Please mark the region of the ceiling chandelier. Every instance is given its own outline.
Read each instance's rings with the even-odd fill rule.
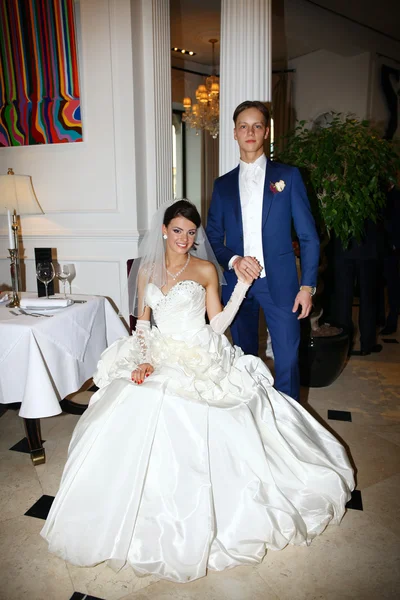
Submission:
[[[195,93],[196,101],[193,105],[190,97],[185,97],[183,100],[185,111],[182,116],[183,121],[189,124],[192,129],[208,131],[215,140],[218,136],[219,132],[219,78],[216,74],[214,55],[214,46],[219,40],[215,39],[208,40],[212,45],[212,75],[206,78],[205,84],[199,85]]]

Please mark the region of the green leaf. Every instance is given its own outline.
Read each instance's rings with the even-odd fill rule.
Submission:
[[[340,113],[332,113],[332,120],[329,126],[324,128],[308,129],[305,121],[301,121],[285,138],[285,142],[277,160],[300,168],[308,192],[313,213],[321,230],[333,231],[345,246],[352,237],[361,240],[366,217],[376,219],[381,208],[385,202],[385,191],[390,183],[396,181],[396,173],[400,171],[400,143],[383,139],[367,120],[360,121],[353,115],[344,115]],[[326,194],[322,201],[316,196],[324,191]]]

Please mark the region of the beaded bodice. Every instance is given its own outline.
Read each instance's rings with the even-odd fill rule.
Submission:
[[[186,332],[192,332],[201,329],[205,324],[205,288],[197,282],[192,280],[183,280],[174,285],[167,294],[163,294],[159,288],[152,283],[148,284],[145,294],[145,303],[152,309],[154,318],[157,326],[161,333],[171,335],[177,334],[178,336]]]

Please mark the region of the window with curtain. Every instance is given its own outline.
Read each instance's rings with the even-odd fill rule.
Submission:
[[[295,117],[293,99],[293,94],[294,72],[283,72],[273,73],[272,84],[273,88],[272,93],[272,107],[273,129],[273,133],[275,144],[275,155],[281,150],[285,141],[281,138],[290,131],[295,126]]]
[[[185,124],[182,120],[182,111],[174,110],[172,115],[173,141],[173,190],[174,198],[182,198],[186,196],[186,128]]]

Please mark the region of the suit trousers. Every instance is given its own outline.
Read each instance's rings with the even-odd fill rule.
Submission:
[[[300,326],[297,317],[299,313],[292,313],[293,303],[283,307],[275,305],[269,293],[267,277],[255,280],[230,327],[233,343],[241,348],[247,354],[258,356],[259,337],[258,333],[259,319],[259,308],[261,307],[264,313],[271,339],[275,362],[275,388],[299,401],[300,391],[300,385],[298,359],[298,350],[300,339]],[[223,288],[223,299],[225,303],[229,299],[231,291]]]
[[[334,316],[335,324],[345,327],[349,330],[351,341],[354,329],[352,318],[352,312],[355,278],[358,277],[360,299],[359,316],[360,344],[362,350],[369,351],[376,344],[377,306],[377,273],[378,261],[374,259],[363,259],[341,258],[335,261],[335,297]]]

